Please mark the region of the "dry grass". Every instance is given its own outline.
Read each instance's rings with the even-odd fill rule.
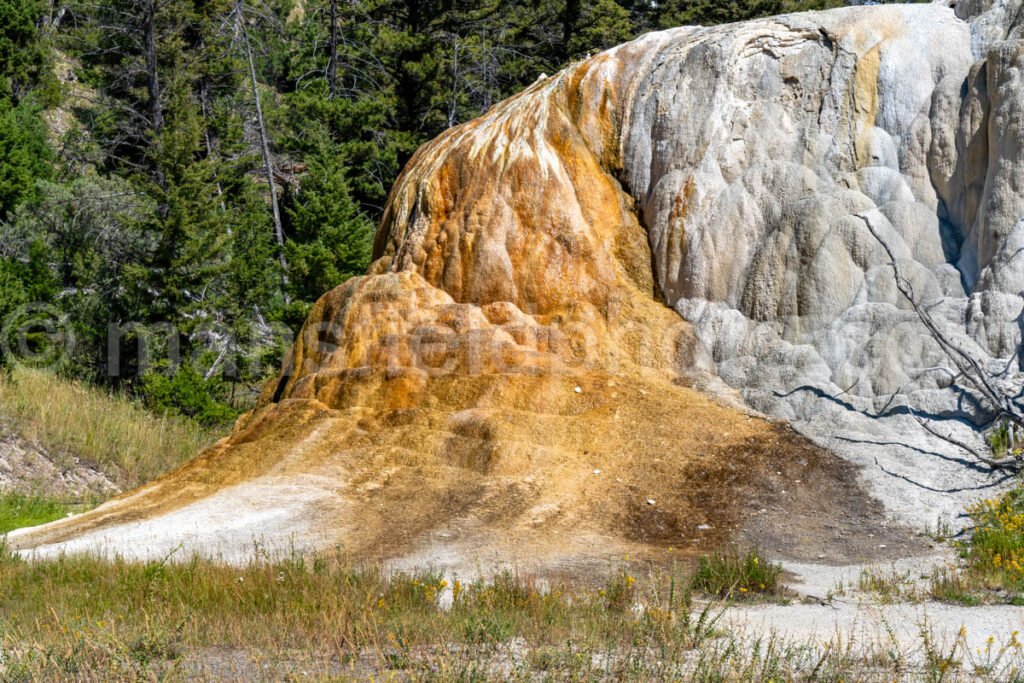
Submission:
[[[888,571],[876,568],[868,568],[863,570],[858,578],[857,587],[860,592],[871,594],[883,604],[891,604],[908,601],[912,602],[920,599],[917,583],[910,572],[901,572],[893,568]]]
[[[975,653],[962,642],[939,645],[923,625],[920,641],[906,644],[839,640],[825,644],[791,642],[766,633],[732,633],[720,626],[723,603],[698,603],[686,587],[689,578],[667,570],[613,574],[604,586],[566,583],[552,585],[508,573],[466,584],[434,573],[388,574],[376,568],[357,568],[340,558],[265,560],[234,568],[208,561],[131,563],[76,556],[33,563],[20,559],[0,550],[0,680],[421,680],[444,681],[505,680],[754,680],[1020,680],[1021,645],[1015,636]]]
[[[621,652],[633,661],[653,648],[675,662],[715,634],[711,609],[694,612],[688,591],[675,589],[672,577],[651,576],[637,580],[614,576],[605,587],[563,585],[548,587],[510,573],[466,585],[430,572],[389,575],[375,568],[356,568],[339,558],[261,560],[239,569],[207,561],[131,563],[78,556],[28,563],[0,549],[0,651],[8,652],[7,671],[0,664],[0,678],[35,679],[147,678],[155,671],[193,678],[192,666],[217,668],[220,652],[273,653],[317,659],[323,666],[343,670],[368,659],[371,669],[403,669],[417,678],[439,670],[484,663],[519,638],[527,640],[531,650],[556,657],[542,666],[562,669],[573,666],[579,652],[593,653]],[[640,601],[646,610],[633,609]]]
[[[110,393],[42,371],[20,367],[14,369],[9,377],[0,376],[0,415],[25,439],[37,443],[58,462],[75,457],[95,465],[123,489],[133,487],[175,467],[193,457],[222,434],[182,419],[153,415],[128,397]]]

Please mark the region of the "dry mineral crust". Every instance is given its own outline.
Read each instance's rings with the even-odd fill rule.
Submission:
[[[895,286],[892,266],[869,226],[888,243],[922,302],[961,345],[986,358],[1012,359],[1020,346],[1024,281],[1024,46],[1017,21],[1020,2],[968,2],[854,7],[708,28],[686,27],[653,33],[569,67],[420,148],[396,183],[377,234],[371,271],[330,291],[315,305],[281,371],[231,435],[185,467],[85,515],[11,536],[14,545],[44,553],[97,549],[150,558],[178,548],[239,558],[257,548],[341,551],[405,564],[544,561],[562,565],[634,550],[703,546],[740,534],[801,557],[829,548],[861,549],[855,533],[831,535],[831,520],[878,529],[898,522],[915,529],[955,516],[991,480],[915,425],[911,410],[965,432],[980,407],[940,369],[950,365]]]

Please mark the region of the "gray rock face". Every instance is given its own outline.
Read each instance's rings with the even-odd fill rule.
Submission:
[[[941,4],[853,8],[669,33],[637,85],[622,135],[623,176],[648,229],[658,283],[667,303],[694,324],[708,369],[738,389],[754,408],[796,421],[797,427],[850,457],[900,478],[885,466],[914,472],[924,500],[879,477],[890,506],[921,510],[920,522],[958,497],[937,498],[945,490],[971,488],[955,455],[904,415],[906,407],[947,421],[946,430],[965,429],[960,423],[982,417],[976,400],[950,384],[949,362],[898,291],[885,251],[868,229],[869,223],[892,249],[919,298],[957,342],[980,358],[1001,359],[1019,372],[1024,284],[1024,41],[1020,40],[1020,3],[967,2],[953,10]],[[908,469],[907,454],[893,454],[901,444],[921,452]],[[870,418],[883,409],[895,417]]]
[[[680,33],[669,39],[639,87],[623,142],[624,175],[648,228],[658,282],[668,303],[697,325],[721,376],[769,410],[772,402],[760,394],[799,382],[846,388],[855,397],[887,396],[903,387],[935,389],[941,376],[919,376],[921,369],[944,363],[941,352],[922,335],[907,303],[898,292],[885,253],[866,227],[866,220],[887,240],[924,301],[944,300],[949,323],[963,326],[974,311],[973,337],[995,355],[1010,351],[1024,264],[1012,258],[1024,231],[1017,228],[1018,207],[1015,116],[1020,91],[1014,87],[1016,43],[996,43],[985,62],[976,65],[969,25],[938,4],[849,9]]]

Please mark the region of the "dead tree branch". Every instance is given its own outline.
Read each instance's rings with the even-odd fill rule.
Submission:
[[[974,387],[991,407],[994,414],[988,425],[1002,419],[1010,425],[1011,453],[1015,442],[1015,428],[1024,428],[1024,413],[1015,402],[1015,397],[1002,390],[996,380],[997,376],[1004,376],[1010,366],[1009,361],[1000,373],[991,373],[981,361],[942,331],[930,312],[919,300],[912,283],[904,274],[893,250],[872,224],[868,216],[858,215],[877,242],[881,245],[889,260],[889,264],[893,270],[896,287],[911,306],[920,321],[958,372],[949,371],[953,378],[953,383],[962,378]],[[979,461],[995,469],[1011,469],[1018,472],[1024,469],[1024,461],[1012,455],[1005,458],[991,458],[948,434],[940,433],[926,420],[914,415],[915,420],[928,432],[968,453]]]

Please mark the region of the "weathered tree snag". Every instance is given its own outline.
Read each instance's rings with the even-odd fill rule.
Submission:
[[[239,0],[236,9],[236,29],[240,34],[246,57],[254,102],[261,148],[269,189],[272,214],[281,270],[281,278],[286,300],[287,300],[288,271],[282,222],[278,200],[273,160],[258,87],[258,83],[251,46],[244,20],[244,3]]]
[[[159,134],[163,126],[163,112],[158,74],[158,68],[156,50],[156,0],[147,0],[145,4],[145,17],[144,21],[145,41],[145,55],[147,74],[147,89],[152,121],[152,128],[155,133]]]
[[[917,316],[932,338],[958,370],[953,376],[953,383],[962,378],[978,391],[992,409],[994,416],[983,426],[988,427],[1000,420],[1005,420],[1010,423],[1010,456],[1003,458],[989,457],[950,435],[941,433],[926,420],[914,414],[914,419],[927,431],[971,455],[977,460],[995,469],[1006,469],[1019,470],[1024,469],[1024,460],[1012,454],[1015,443],[1014,434],[1016,427],[1024,427],[1024,411],[1015,402],[1014,397],[999,388],[996,377],[988,371],[984,364],[943,332],[924,306],[920,302],[909,279],[903,274],[892,248],[881,236],[865,215],[858,215],[875,239],[885,251],[892,269],[897,289],[910,304]]]
[[[327,71],[328,90],[330,99],[335,99],[337,95],[337,74],[338,40],[337,0],[331,0],[330,5],[330,26],[329,57]]]

